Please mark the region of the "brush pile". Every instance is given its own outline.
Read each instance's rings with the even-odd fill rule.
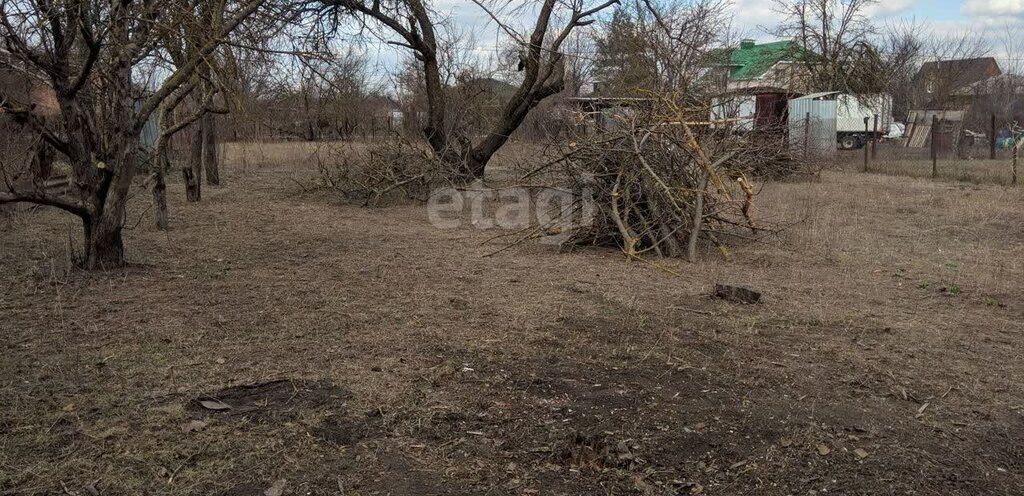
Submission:
[[[565,146],[564,153],[545,168],[544,174],[566,181],[578,199],[572,212],[562,212],[548,225],[538,227],[539,232],[549,232],[557,225],[564,244],[618,246],[629,258],[641,258],[646,255],[695,258],[700,246],[713,246],[726,253],[727,241],[754,237],[765,230],[759,225],[754,208],[755,190],[750,178],[766,176],[776,177],[788,175],[802,167],[787,154],[784,137],[740,135],[706,122],[687,122],[686,113],[670,102],[656,104],[658,109],[630,109],[617,115],[611,129],[578,135]]]
[[[325,143],[312,154],[318,165],[321,179],[327,186],[342,193],[347,200],[367,206],[374,206],[405,201],[426,202],[433,189],[450,185],[463,172],[448,162],[441,159],[425,145],[412,142],[397,134],[392,138],[371,144],[351,143]]]

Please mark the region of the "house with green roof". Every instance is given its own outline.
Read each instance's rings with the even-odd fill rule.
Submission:
[[[754,40],[744,39],[738,46],[714,50],[708,56],[709,75],[719,83],[724,83],[724,87],[719,89],[729,92],[745,92],[774,91],[797,94],[805,92],[803,60],[803,50],[796,41],[786,40],[758,44]]]
[[[777,128],[784,123],[788,99],[806,93],[806,70],[802,62],[804,51],[796,41],[786,40],[758,44],[754,40],[744,39],[738,46],[714,50],[709,53],[706,64],[707,72],[703,80],[706,91],[714,97],[712,101],[712,120],[728,119],[735,122],[735,126],[742,131]]]

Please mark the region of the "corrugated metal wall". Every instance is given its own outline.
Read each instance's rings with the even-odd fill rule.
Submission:
[[[809,158],[831,158],[835,156],[837,147],[836,126],[836,101],[829,99],[814,99],[798,98],[788,102],[788,122],[790,151],[794,156]]]

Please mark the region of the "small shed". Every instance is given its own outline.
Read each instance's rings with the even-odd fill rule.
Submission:
[[[930,147],[934,136],[936,141],[937,153],[944,155],[951,153],[956,147],[957,138],[960,134],[966,114],[966,110],[911,110],[908,116],[906,133],[907,139],[904,146],[911,148],[923,148]],[[932,126],[936,122],[940,126],[933,131]]]
[[[834,157],[837,149],[837,100],[838,92],[827,92],[814,93],[793,99],[788,102],[788,123],[790,151],[794,156],[817,159]]]
[[[586,134],[591,134],[620,129],[624,121],[636,115],[636,110],[642,108],[650,108],[654,103],[654,99],[650,98],[630,97],[571,97],[568,101],[576,115],[578,129]]]

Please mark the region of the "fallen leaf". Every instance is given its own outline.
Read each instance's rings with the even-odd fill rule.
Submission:
[[[858,459],[863,459],[869,456],[869,453],[865,450],[861,448],[856,448],[853,452]]]
[[[71,412],[75,410],[75,405],[74,403],[70,403],[66,405],[61,409],[65,412]]]
[[[817,453],[822,456],[826,456],[830,454],[833,450],[828,446],[824,444],[819,444],[817,447]]]
[[[204,408],[209,410],[216,411],[221,411],[230,410],[231,406],[219,400],[213,399],[204,399],[199,401],[200,405]]]
[[[287,483],[286,479],[280,479],[275,482],[271,487],[264,491],[264,496],[281,496],[284,494],[284,490]]]

